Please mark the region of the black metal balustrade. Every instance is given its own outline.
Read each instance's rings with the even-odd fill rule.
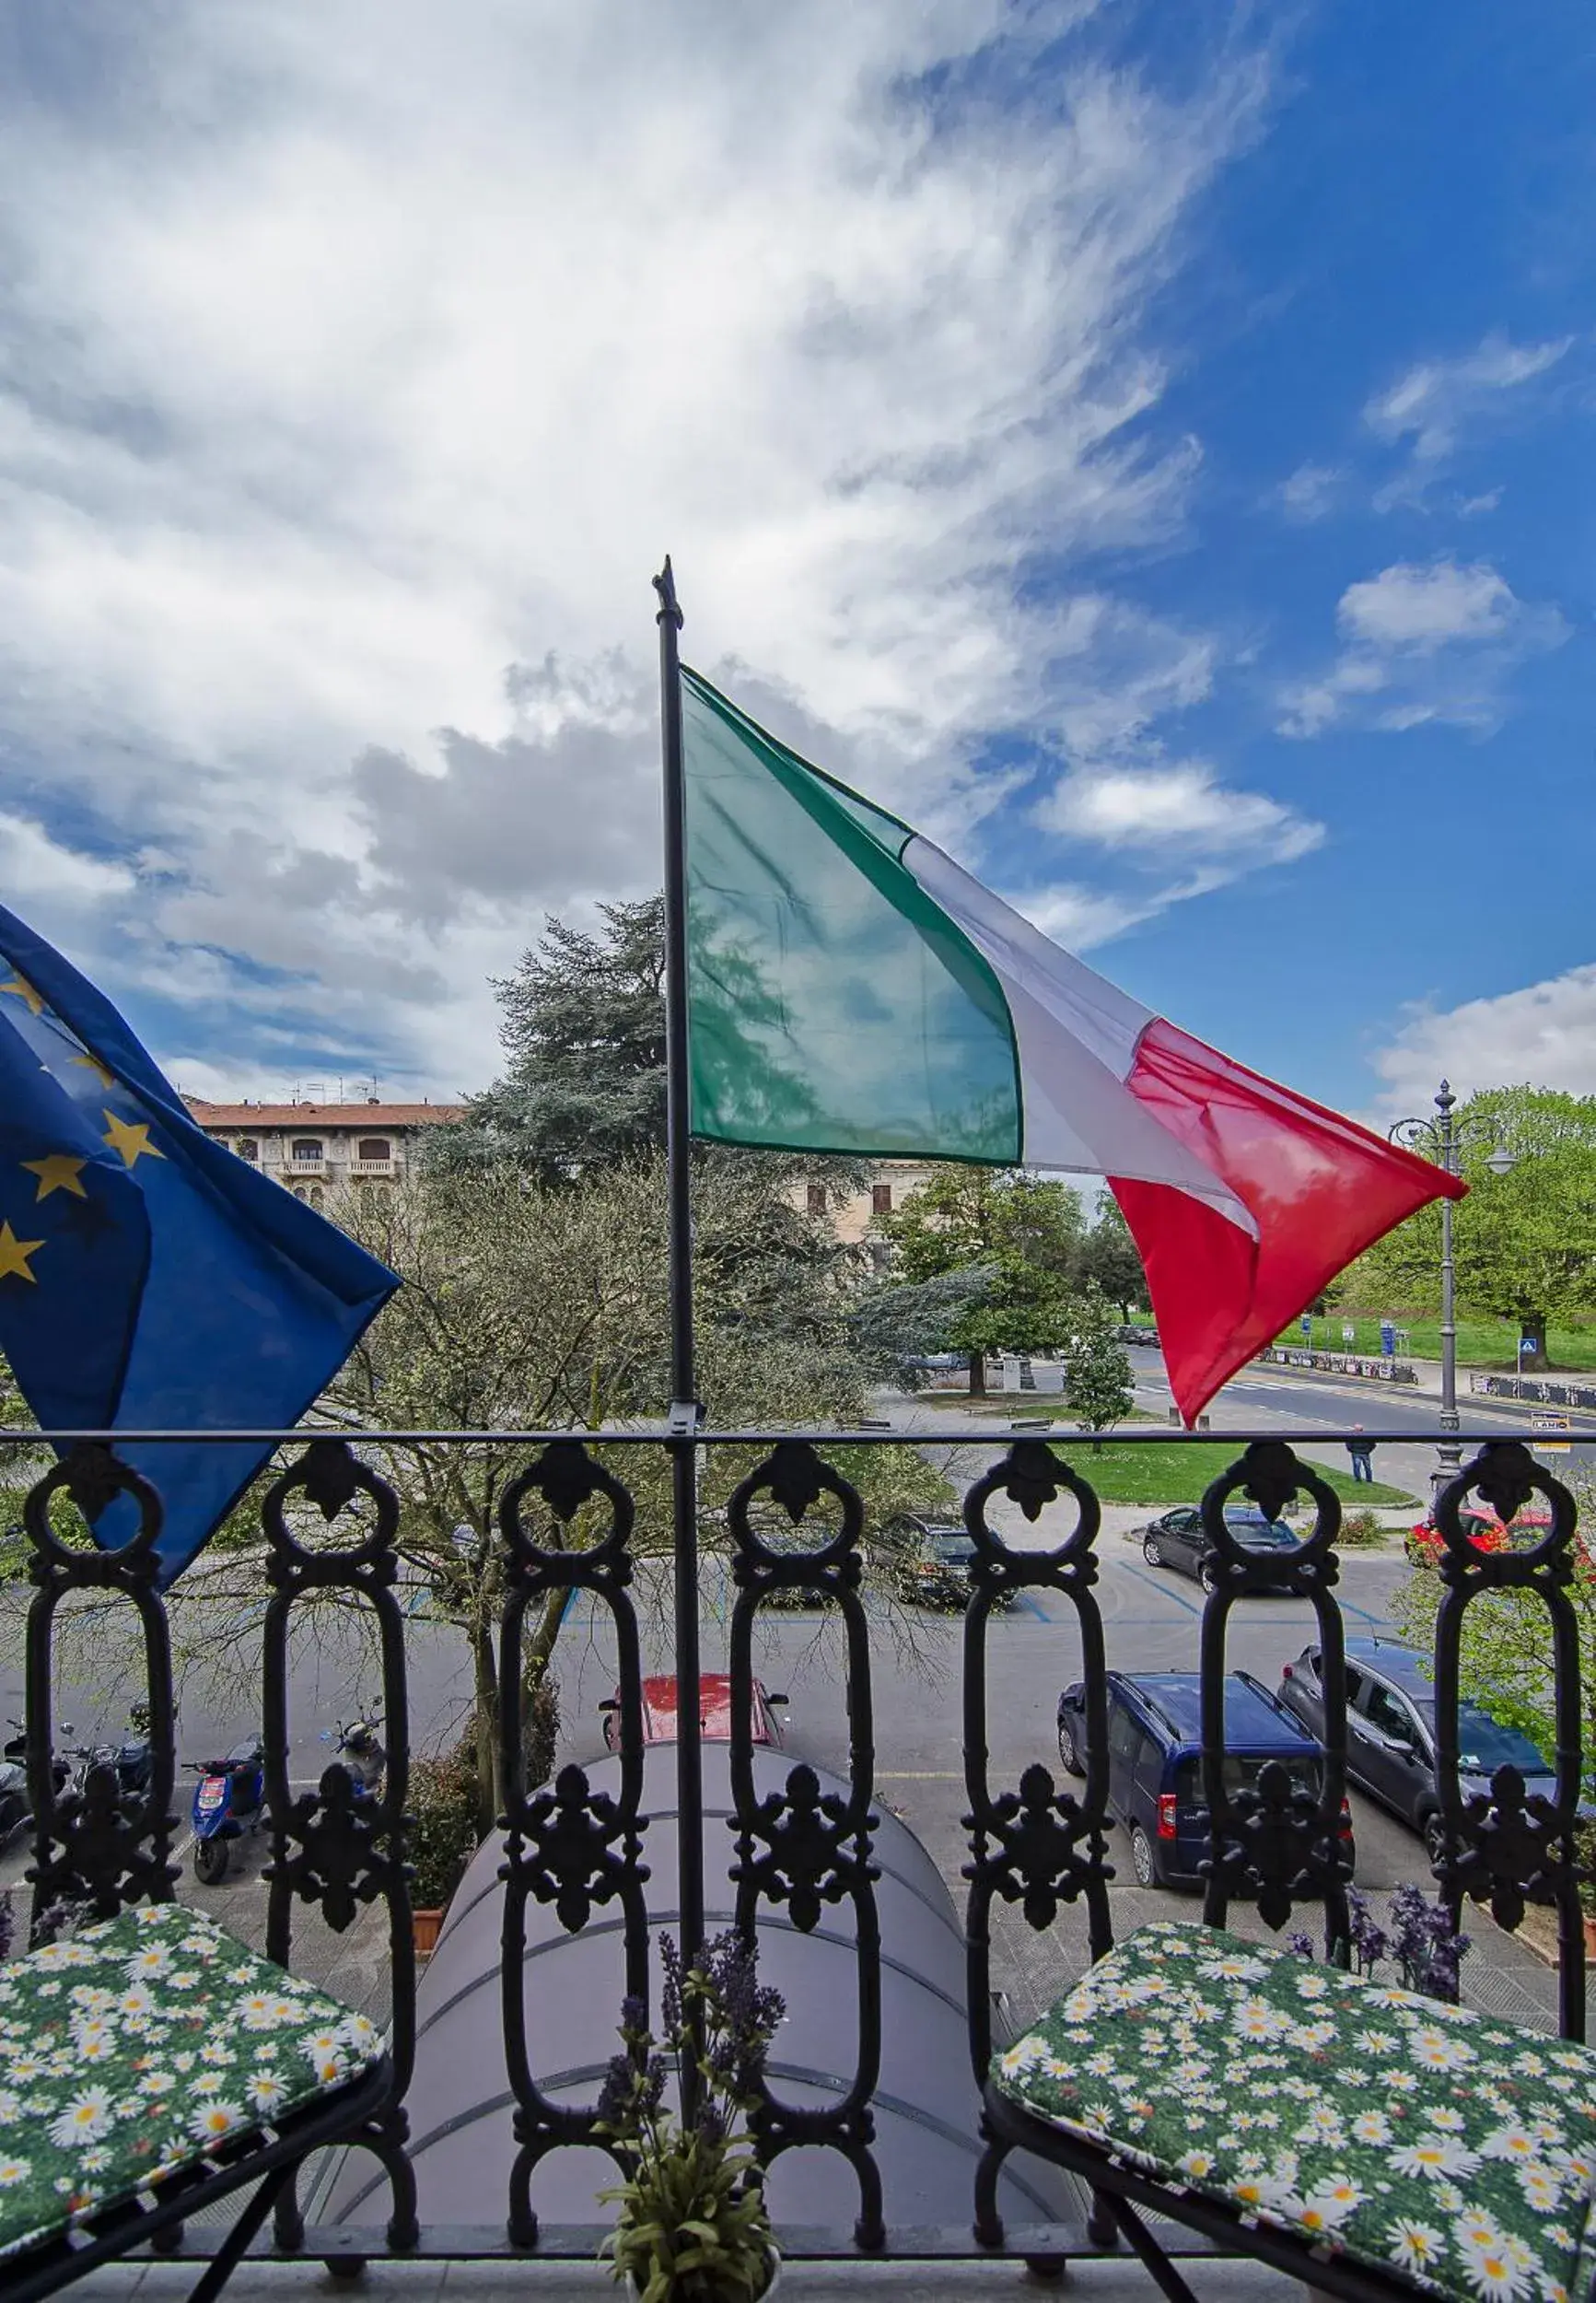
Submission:
[[[730,1885],[740,1926],[774,1910],[801,1934],[830,1911],[851,1915],[857,1981],[857,2058],[851,2082],[833,2103],[796,2106],[767,2081],[759,2133],[771,2158],[799,2145],[841,2154],[857,2185],[853,2228],[801,2238],[795,2253],[934,2251],[897,2231],[871,2146],[881,2039],[882,1946],[877,1922],[870,1629],[860,1588],[866,1514],[857,1491],[826,1458],[840,1446],[982,1444],[966,1427],[951,1434],[819,1433],[449,1434],[521,1465],[500,1506],[499,1742],[504,1759],[503,2042],[518,2150],[501,2226],[421,2229],[405,2096],[414,2064],[416,1971],[406,1857],[409,1736],[403,1616],[397,1595],[399,1500],[379,1468],[419,1434],[277,1435],[290,1460],[259,1494],[268,1603],[260,1632],[269,1827],[267,1951],[293,1968],[295,1910],[309,1903],[339,1932],[367,1905],[385,1905],[391,1965],[393,2097],[363,2138],[387,2174],[387,2248],[449,2257],[590,2250],[596,2230],[539,2231],[534,2175],[548,2154],[592,2143],[593,2110],[560,2101],[541,2084],[536,2017],[521,1982],[529,1903],[552,1906],[565,1930],[579,1931],[600,1905],[623,1922],[625,1989],[649,1990],[648,1861],[632,1495],[615,1469],[632,1448],[735,1447],[762,1458],[736,1490],[727,1515],[731,1578]],[[1098,1601],[1100,1514],[1085,1444],[1026,1437],[1006,1446],[964,1499],[974,1554],[962,1637],[969,2051],[978,2085],[993,2051],[993,1909],[1001,1901],[1043,1930],[1066,1903],[1085,1905],[1092,1958],[1110,1948],[1106,1641]],[[1564,2035],[1584,2037],[1584,1972],[1575,1830],[1581,1787],[1581,1696],[1571,1584],[1579,1554],[1573,1498],[1514,1438],[1490,1439],[1442,1498],[1436,1695],[1446,1853],[1437,1876],[1454,1911],[1472,1895],[1513,1928],[1530,1901],[1557,1910]],[[1202,1506],[1218,1572],[1202,1612],[1203,1792],[1211,1821],[1204,1917],[1221,1924],[1232,1901],[1252,1900],[1269,1926],[1317,1904],[1332,1944],[1346,1941],[1346,1688],[1334,1491],[1281,1439],[1245,1442]],[[34,1908],[75,1897],[101,1913],[173,1894],[175,1725],[169,1624],[154,1584],[159,1499],[100,1439],[78,1440],[29,1494],[28,1735]],[[1497,1771],[1490,1797],[1462,1801],[1458,1776],[1458,1642],[1463,1612],[1483,1594],[1509,1587],[1533,1592],[1550,1619],[1556,1673],[1556,1797],[1531,1799],[1514,1769]],[[1311,1601],[1323,1659],[1327,1760],[1316,1799],[1273,1768],[1250,1790],[1228,1789],[1221,1763],[1227,1636],[1237,1600],[1284,1587]],[[328,1592],[368,1606],[380,1650],[388,1773],[379,1799],[358,1802],[337,1766],[296,1797],[289,1782],[289,1627],[297,1604]],[[125,1796],[109,1767],[71,1791],[56,1784],[52,1683],[59,1613],[73,1594],[124,1598],[140,1624],[154,1763],[147,1794]],[[779,1793],[757,1794],[753,1746],[754,1628],[762,1607],[797,1589],[834,1607],[846,1648],[849,1758],[846,1797],[823,1794],[811,1769],[793,1764]],[[619,1666],[619,1794],[595,1789],[575,1765],[542,1787],[525,1781],[522,1664],[530,1609],[575,1589],[612,1619]],[[987,1759],[992,1617],[1027,1590],[1056,1594],[1076,1611],[1087,1691],[1083,1787],[1068,1791],[1039,1759],[1014,1783],[994,1782]],[[1462,1533],[1458,1508],[1476,1490],[1507,1519],[1538,1492],[1552,1524],[1532,1549],[1481,1551]],[[1248,1550],[1223,1515],[1237,1494],[1276,1517],[1295,1494],[1312,1502],[1315,1524],[1293,1552]],[[92,1515],[118,1492],[134,1499],[141,1529],[121,1550],[104,1553],[59,1534],[60,1497]],[[998,2239],[992,2204],[1000,2149],[979,2160],[972,2136],[972,2193],[935,2251]],[[705,1851],[701,1815],[680,1815],[678,1911],[704,1911]],[[999,1496],[1065,1528],[1044,1549],[1010,1546],[987,1517]],[[347,2257],[346,2231],[308,2228],[293,2201],[278,2211],[279,2251]],[[1089,2250],[1086,2227],[1009,2233],[1009,2247],[1032,2257]],[[766,1540],[775,1507],[799,1534],[825,1531],[807,1551]],[[685,1730],[696,1720],[692,1656],[679,1705]],[[305,1539],[307,1504],[327,1522],[325,1543]],[[7,1445],[38,1448],[39,1435],[5,1434]],[[363,1497],[353,1541],[339,1529]]]

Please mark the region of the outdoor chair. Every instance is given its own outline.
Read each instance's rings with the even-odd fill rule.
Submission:
[[[1193,2303],[1192,2292],[1143,2218],[1147,2211],[1196,2229],[1222,2253],[1257,2258],[1325,2295],[1358,2298],[1535,2298],[1535,2303],[1586,2303],[1596,2268],[1589,2221],[1596,2164],[1596,2051],[1195,1923],[1147,1924],[1091,1968],[1024,2039],[994,2058],[984,2100],[989,2148],[983,2167],[976,2236],[990,2246],[1002,2239],[993,2202],[997,2167],[1011,2147],[1031,2151],[1084,2178],[1170,2303]]]
[[[384,2104],[392,2075],[381,2039],[368,2020],[244,1946],[204,1915],[170,1903],[131,1910],[0,1968],[0,2290],[10,2303],[26,2303],[164,2236],[219,2198],[254,2181],[259,2185],[195,2284],[190,2303],[211,2303],[309,2152],[349,2138]]]

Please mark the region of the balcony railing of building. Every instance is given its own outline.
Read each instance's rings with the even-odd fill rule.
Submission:
[[[379,1159],[351,1158],[347,1163],[348,1173],[355,1176],[392,1176],[396,1171],[396,1163],[391,1156]]]
[[[852,2205],[837,2227],[781,2233],[795,2256],[974,2254],[978,2185],[991,2200],[995,2146],[964,2137],[968,2186],[935,2228],[904,2229],[876,2152],[884,1970],[893,1957],[878,1923],[880,1831],[863,1502],[836,1462],[859,1448],[972,1441],[956,1433],[451,1433],[271,1434],[282,1452],[258,1485],[259,1651],[269,1818],[265,1949],[293,1970],[302,1911],[343,1932],[363,1910],[381,1912],[391,1971],[392,2099],[362,2138],[375,2157],[366,2224],[308,2224],[302,2202],[279,2209],[274,2246],[289,2257],[589,2255],[600,2229],[541,2225],[537,2195],[550,2160],[594,2143],[594,2095],[572,2100],[572,2071],[551,2069],[536,1993],[523,1986],[530,1923],[612,1934],[618,1991],[650,1989],[649,1874],[675,1920],[725,1907],[741,1926],[845,1934],[854,1979],[851,2068],[827,2100],[789,2084],[802,2059],[806,2007],[789,2005],[795,2047],[765,2076],[758,2128],[763,2151],[834,2154]],[[962,1631],[964,2052],[978,2084],[995,2048],[994,1917],[1002,1908],[1037,1932],[1079,1904],[1093,1959],[1111,1947],[1105,1622],[1099,1600],[1101,1518],[1086,1444],[1008,1437],[976,1444],[987,1460],[962,1504],[973,1552]],[[493,1454],[505,1471],[493,1542],[504,1860],[495,2078],[516,2145],[499,2214],[470,2227],[423,2226],[414,2159],[435,2112],[407,2098],[416,2063],[416,1973],[408,1864],[410,1735],[397,1466],[420,1444]],[[1472,1896],[1513,1928],[1531,1901],[1557,1913],[1563,2034],[1584,2038],[1585,1994],[1577,1833],[1582,1769],[1578,1651],[1569,1591],[1579,1546],[1574,1499],[1515,1438],[1488,1438],[1439,1502],[1440,1598],[1434,1667],[1443,1853],[1435,1876],[1455,1912]],[[1199,1630],[1208,1852],[1201,1914],[1212,1925],[1250,1902],[1272,1928],[1306,1910],[1334,1946],[1346,1939],[1346,1693],[1334,1490],[1283,1438],[1244,1439],[1201,1506],[1216,1572]],[[101,1914],[173,1894],[177,1765],[170,1626],[155,1582],[160,1499],[101,1436],[69,1435],[28,1497],[27,1730],[34,1908],[77,1898]],[[705,1537],[728,1569],[729,1818],[706,1834],[702,1811],[647,1812],[640,1672],[639,1459],[733,1448],[747,1471]],[[1556,1674],[1556,1797],[1530,1801],[1514,1769],[1497,1770],[1489,1797],[1465,1801],[1460,1784],[1459,1641],[1466,1610],[1505,1588],[1533,1594],[1548,1615]],[[1227,1645],[1238,1600],[1285,1590],[1310,1603],[1322,1660],[1325,1758],[1316,1794],[1270,1769],[1248,1790],[1229,1786],[1221,1763]],[[290,1784],[291,1636],[297,1609],[329,1596],[368,1609],[379,1650],[388,1771],[379,1798],[358,1802],[336,1766],[309,1792]],[[124,1795],[109,1768],[67,1791],[55,1777],[57,1652],[66,1613],[84,1599],[124,1602],[135,1616],[155,1760],[147,1794]],[[552,1786],[526,1781],[523,1667],[533,1627],[552,1600],[580,1594],[612,1628],[619,1694],[611,1791],[567,1763]],[[827,1607],[846,1651],[846,1788],[824,1797],[806,1765],[755,1769],[753,1677],[763,1612],[800,1592]],[[1084,1783],[1066,1784],[1043,1749],[1011,1781],[989,1763],[989,1708],[1006,1699],[991,1650],[1006,1606],[1022,1595],[1051,1595],[1074,1612],[1085,1685]],[[1551,1517],[1530,1549],[1485,1551],[1470,1543],[1458,1514],[1476,1492],[1507,1521],[1537,1494]],[[1243,1497],[1275,1518],[1297,1497],[1314,1517],[1292,1551],[1248,1549],[1224,1507]],[[1084,2212],[1008,2227],[1005,2247],[1033,2261],[1096,2251]],[[118,1551],[101,1551],[62,1532],[72,1510],[94,1516],[117,1494],[134,1499],[140,1531]],[[615,2005],[593,2005],[591,2067],[611,2052]],[[1043,1548],[1023,1548],[993,1524],[1019,1511]],[[40,1435],[4,1433],[7,1448],[39,1447]]]

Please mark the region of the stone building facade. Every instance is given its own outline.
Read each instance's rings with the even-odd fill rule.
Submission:
[[[374,1098],[357,1103],[214,1104],[191,1096],[183,1100],[204,1132],[313,1205],[320,1207],[330,1191],[349,1182],[386,1187],[404,1176],[418,1141],[428,1130],[461,1118],[462,1105],[385,1103]]]

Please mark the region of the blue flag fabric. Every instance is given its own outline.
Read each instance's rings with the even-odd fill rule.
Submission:
[[[400,1282],[397,1277],[319,1213],[205,1135],[116,1010],[52,947],[0,906],[0,1347],[42,1429],[193,1430],[286,1428],[299,1420]],[[211,1536],[271,1451],[255,1444],[205,1445],[171,1442],[119,1447],[118,1455],[154,1484],[163,1502],[160,1583],[168,1585]],[[115,1500],[94,1525],[104,1548],[126,1540],[133,1526],[126,1498]]]

